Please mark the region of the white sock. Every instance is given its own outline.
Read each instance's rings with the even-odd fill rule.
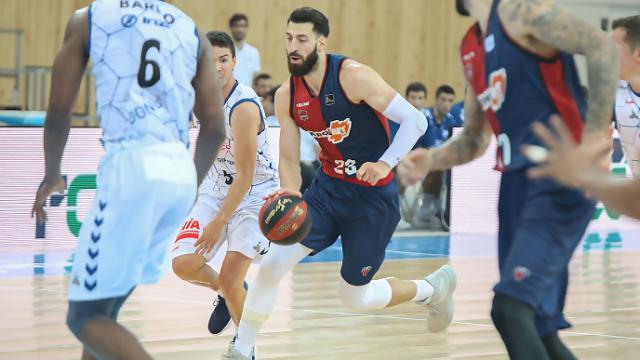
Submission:
[[[433,286],[424,280],[412,280],[416,285],[416,294],[410,302],[421,302],[426,300],[434,294],[434,290]]]

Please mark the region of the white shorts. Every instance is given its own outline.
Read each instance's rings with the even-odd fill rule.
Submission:
[[[197,189],[195,168],[189,153],[183,143],[162,143],[153,145],[111,148],[101,161],[98,171],[96,196],[89,212],[82,224],[75,253],[68,296],[71,301],[97,300],[126,295],[136,284],[157,282],[169,267],[169,245],[194,202]]]
[[[223,244],[227,242],[227,252],[233,251],[238,252],[251,259],[259,260],[269,249],[270,243],[264,236],[259,228],[258,217],[260,208],[264,202],[262,196],[248,195],[242,202],[227,224],[223,231],[221,238],[216,244],[205,256],[207,262],[212,260]],[[173,258],[187,254],[193,254],[195,250],[195,243],[207,224],[212,221],[222,205],[222,199],[218,199],[206,194],[200,193],[194,207],[178,233],[172,250]]]

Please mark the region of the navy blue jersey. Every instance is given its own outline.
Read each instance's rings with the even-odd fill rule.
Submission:
[[[356,177],[357,169],[366,162],[377,162],[390,144],[390,137],[388,121],[384,116],[373,109],[365,103],[356,104],[350,101],[342,88],[339,78],[342,65],[346,57],[339,55],[328,54],[326,70],[319,94],[314,94],[303,77],[290,77],[290,84],[291,89],[290,114],[300,128],[310,133],[318,142],[321,148],[320,159],[322,166],[322,171],[329,176],[364,186],[370,186],[370,183],[359,181]],[[379,181],[375,186],[381,186],[390,182],[393,176],[391,172],[386,178]]]
[[[496,167],[500,170],[510,170],[521,169],[531,165],[519,149],[524,144],[541,144],[530,128],[532,122],[539,121],[546,123],[552,114],[559,114],[566,123],[575,139],[579,141],[584,123],[585,111],[585,104],[572,54],[558,52],[550,57],[544,57],[523,48],[510,38],[503,27],[497,11],[500,0],[494,0],[488,22],[487,34],[483,37],[479,24],[473,25],[462,40],[461,53],[466,77],[489,120],[492,128],[497,137],[499,147]]]
[[[464,123],[464,100],[461,101],[453,105],[449,113],[453,116],[454,120],[455,127],[462,127]]]
[[[426,108],[421,110],[422,112],[428,120],[428,127],[424,134],[420,137],[415,145],[416,148],[421,147],[428,148],[440,146],[449,138],[453,127],[457,126],[455,119],[451,113],[447,113],[440,122],[436,121],[435,110],[432,108]]]

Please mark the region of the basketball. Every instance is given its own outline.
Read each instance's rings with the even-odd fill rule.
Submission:
[[[296,195],[284,193],[269,199],[261,208],[259,214],[259,221],[261,230],[267,239],[277,244],[284,245],[291,245],[299,242],[307,235],[311,227],[311,217],[308,213],[308,205],[302,198]]]

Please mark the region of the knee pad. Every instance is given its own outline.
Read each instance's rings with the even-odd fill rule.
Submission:
[[[386,280],[375,280],[361,286],[355,286],[347,283],[341,276],[338,282],[338,296],[345,307],[356,309],[368,309],[383,308],[387,306],[391,300],[392,292],[390,285]]]

